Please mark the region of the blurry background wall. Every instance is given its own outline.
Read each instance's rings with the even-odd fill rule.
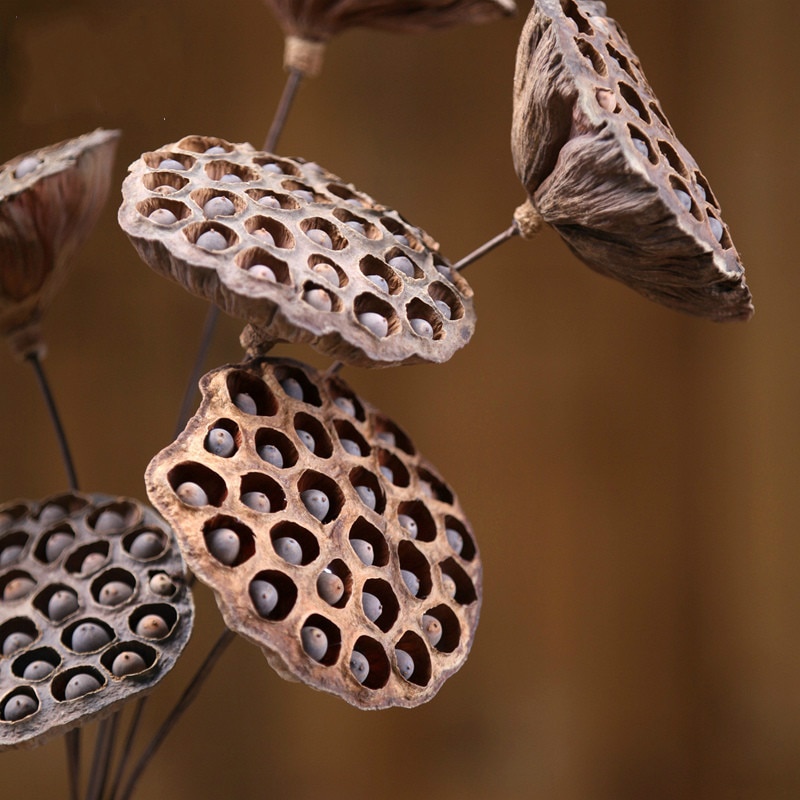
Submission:
[[[368,714],[274,675],[256,648],[239,639],[225,656],[203,694],[167,742],[143,784],[141,797],[418,797],[457,798],[777,800],[800,797],[800,616],[798,299],[800,284],[793,241],[798,221],[796,3],[784,0],[758,6],[744,0],[612,0],[608,10],[625,28],[673,126],[710,179],[746,266],[758,313],[747,325],[719,326],[662,309],[585,268],[549,230],[533,242],[513,241],[467,271],[480,317],[474,341],[448,364],[371,372],[347,368],[345,379],[400,423],[458,492],[479,538],[485,569],[485,607],[473,652],[464,669],[424,708]],[[282,87],[282,36],[259,0],[72,0],[2,0],[0,39],[0,159],[103,126],[123,129],[114,186],[137,155],[195,132],[261,145]],[[514,21],[414,37],[355,31],[332,42],[322,76],[303,85],[279,151],[317,161],[429,231],[455,260],[504,228],[523,194],[512,170],[508,146],[514,52],[528,4]],[[206,306],[143,266],[115,222],[117,192],[47,317],[48,366],[72,444],[83,489],[145,497],[141,474],[151,456],[169,442]],[[0,499],[44,497],[65,487],[64,473],[31,373],[0,348]],[[34,750],[2,755],[3,784],[30,798],[64,795],[63,741]],[[197,631],[182,661],[161,687],[145,722],[151,732],[223,625],[210,594],[200,587]],[[238,322],[224,321],[207,366],[238,360]],[[279,349],[321,367],[328,362],[307,349]]]

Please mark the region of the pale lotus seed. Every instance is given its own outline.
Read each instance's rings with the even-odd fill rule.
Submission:
[[[71,700],[76,699],[100,688],[101,684],[97,678],[87,673],[80,673],[72,677],[67,684],[64,695],[66,700]]]
[[[452,317],[452,309],[445,301],[441,300],[435,300],[434,303],[436,307],[440,312],[445,319],[450,320]]]
[[[222,146],[218,145],[214,145],[209,147],[205,151],[205,155],[221,155],[227,152]]]
[[[691,210],[692,206],[692,199],[690,194],[680,189],[674,189],[674,192],[679,201],[687,210]]]
[[[635,138],[631,140],[636,148],[643,156],[648,157],[649,155],[649,150],[647,144],[642,140]]]
[[[366,274],[367,279],[384,292],[388,293],[389,289],[388,283],[384,277],[378,274]]]
[[[38,704],[35,699],[24,693],[13,695],[4,705],[2,716],[3,721],[12,722],[18,721],[27,717],[34,713],[38,709]]]
[[[314,196],[312,192],[305,190],[298,190],[293,191],[292,193],[295,198],[302,200],[305,202],[310,203],[314,201]]]
[[[306,234],[311,241],[321,246],[329,249],[333,249],[333,243],[330,235],[325,231],[321,229],[310,229]]]
[[[412,595],[417,596],[420,589],[420,582],[418,577],[411,571],[401,569],[401,576],[406,586]]]
[[[238,536],[233,530],[226,528],[218,528],[209,532],[206,538],[207,547],[213,556],[224,565],[229,566],[234,564],[239,555],[240,549],[240,541]]]
[[[376,435],[377,439],[387,446],[392,447],[396,447],[396,438],[394,434],[390,431],[379,431]]]
[[[277,277],[273,269],[266,265],[262,264],[253,264],[246,271],[251,275],[262,280],[268,280],[272,282],[277,282]]]
[[[11,602],[22,598],[31,592],[35,588],[36,583],[32,578],[25,576],[19,576],[10,580],[5,586],[3,590],[3,601]]]
[[[598,88],[595,93],[596,99],[599,105],[606,111],[613,112],[616,107],[616,99],[614,95],[610,90],[603,88]]]
[[[408,515],[402,514],[398,514],[398,521],[400,525],[405,531],[411,539],[416,539],[418,534],[418,526],[416,521]]]
[[[156,594],[162,596],[168,596],[174,593],[175,589],[175,585],[168,575],[164,573],[157,573],[151,577],[149,583],[150,589]]]
[[[386,465],[380,465],[379,469],[381,473],[390,483],[394,483],[394,474],[391,468]]]
[[[331,605],[334,605],[340,601],[344,594],[345,586],[343,580],[337,575],[329,570],[325,570],[318,576],[316,584],[318,593],[321,598]]]
[[[410,246],[410,240],[406,235],[402,234],[395,234],[395,240],[399,243],[406,246]]]
[[[63,517],[67,512],[62,506],[55,504],[50,504],[44,507],[40,513],[39,518],[39,522],[43,524],[48,524]]]
[[[274,540],[274,548],[277,555],[284,559],[287,563],[295,565],[301,565],[303,558],[303,552],[300,544],[293,537],[279,537]]]
[[[424,614],[422,618],[422,627],[431,645],[435,647],[441,639],[442,633],[442,626],[440,621],[432,615]]]
[[[412,261],[407,256],[396,256],[388,261],[389,265],[410,278],[413,278],[415,274],[414,265]]]
[[[332,301],[330,295],[325,291],[321,289],[311,289],[303,292],[303,300],[310,305],[320,311],[330,311],[332,308]]]
[[[335,405],[349,415],[355,417],[356,413],[355,403],[350,398],[343,396],[339,396],[334,399]]]
[[[354,440],[348,439],[341,439],[340,442],[344,450],[349,454],[355,456],[362,456],[361,450],[359,446]]]
[[[364,225],[360,222],[356,220],[348,220],[345,224],[349,227],[362,235],[366,235],[366,230]]]
[[[414,672],[414,662],[411,656],[404,650],[397,648],[395,651],[397,662],[399,672],[404,679],[409,680]]]
[[[166,158],[161,161],[158,165],[158,169],[165,169],[172,170],[185,171],[186,169],[183,163],[175,159],[170,158]]]
[[[122,677],[133,674],[139,673],[145,670],[147,665],[144,659],[140,654],[133,651],[123,651],[114,658],[111,669],[112,674],[118,677]]]
[[[145,638],[156,639],[160,639],[165,637],[169,631],[167,623],[162,617],[156,614],[149,614],[142,617],[137,624],[135,630],[136,634]]]
[[[383,338],[388,335],[389,325],[388,320],[379,313],[366,311],[358,314],[358,321],[379,338]]]
[[[107,630],[96,623],[90,622],[84,622],[77,626],[72,633],[70,648],[77,652],[84,653],[94,651],[99,649],[107,644],[111,641],[111,637]]]
[[[47,661],[41,659],[30,662],[25,668],[23,672],[23,678],[30,681],[36,681],[48,677],[55,669],[54,665]]]
[[[708,219],[710,228],[711,228],[712,234],[717,241],[720,241],[722,238],[724,230],[722,224],[715,218],[710,215]]]
[[[208,218],[213,218],[219,216],[229,216],[235,213],[235,207],[233,203],[229,198],[222,196],[213,197],[207,201],[203,207],[204,214]]]
[[[114,534],[123,530],[127,524],[125,516],[119,512],[112,509],[104,509],[98,516],[94,526],[96,533],[103,534]]]
[[[283,171],[279,165],[275,163],[268,163],[263,165],[262,166],[262,171],[267,173],[276,174],[283,174]]]
[[[102,566],[106,560],[106,555],[100,552],[89,552],[83,560],[80,567],[81,573],[87,574],[94,571]]]
[[[229,246],[225,237],[219,232],[215,230],[208,230],[201,234],[196,241],[197,246],[210,251],[216,251],[225,249]]]
[[[65,618],[78,609],[79,605],[77,597],[75,594],[67,590],[58,590],[53,594],[48,602],[47,611],[47,615],[51,620],[56,622]]]
[[[302,492],[301,497],[303,504],[310,513],[319,520],[323,521],[328,514],[330,509],[330,501],[327,495],[323,491],[315,489],[310,489]]]
[[[3,655],[9,655],[27,646],[33,642],[33,637],[29,634],[21,631],[17,631],[10,634],[4,639],[2,649]]]
[[[304,392],[302,386],[298,380],[292,377],[288,377],[279,382],[280,384],[286,394],[290,397],[297,400],[304,401]]]
[[[434,330],[430,322],[423,318],[412,318],[409,320],[411,326],[415,333],[424,338],[432,339],[434,335]]]
[[[241,183],[243,178],[233,173],[227,173],[222,175],[219,181],[225,183]]]
[[[235,441],[231,433],[223,428],[213,428],[209,433],[206,438],[205,446],[206,450],[217,456],[228,457],[234,453],[235,449]]]
[[[302,429],[297,429],[296,433],[298,437],[303,444],[310,452],[314,453],[315,451],[316,443],[314,438],[309,432]]]
[[[164,548],[164,544],[162,536],[152,531],[143,531],[136,536],[131,542],[129,548],[130,555],[138,559],[146,559],[153,558],[160,554]]]
[[[356,492],[364,504],[373,511],[376,507],[376,496],[374,490],[370,487],[366,485],[358,485],[354,487]]]
[[[238,393],[234,399],[234,405],[245,413],[253,415],[257,414],[257,406],[252,396],[246,393]]]
[[[451,548],[455,551],[457,555],[460,555],[462,551],[464,542],[462,534],[454,528],[446,528],[446,538]]]
[[[205,491],[196,483],[188,481],[179,485],[176,490],[177,497],[185,504],[192,506],[202,506],[208,504],[208,497]]]
[[[280,207],[280,202],[275,196],[266,195],[258,199],[259,204],[271,208],[276,208]]]
[[[364,565],[371,566],[374,562],[374,553],[373,546],[366,540],[354,538],[350,540],[351,547]]]
[[[320,628],[313,626],[304,626],[301,631],[301,638],[303,647],[306,653],[313,659],[317,661],[321,661],[328,649],[328,642],[326,634]]]
[[[276,467],[281,468],[284,466],[284,459],[282,453],[275,445],[269,444],[265,444],[257,450],[260,458]]]
[[[278,601],[278,593],[275,587],[271,582],[261,579],[257,579],[251,582],[249,590],[250,596],[257,613],[261,616],[266,618],[276,608]]]
[[[349,666],[352,673],[358,682],[363,684],[369,673],[369,663],[367,658],[361,653],[357,651],[353,651],[350,658]]]
[[[3,550],[0,554],[0,568],[11,564],[17,561],[23,550],[23,545],[10,545]]]
[[[252,509],[260,513],[269,513],[271,510],[271,504],[269,498],[265,493],[258,491],[245,492],[241,497],[242,503]]]
[[[313,271],[335,286],[339,286],[340,283],[339,276],[335,268],[331,265],[324,262],[320,262],[313,267]]]
[[[457,586],[454,579],[450,575],[443,573],[441,578],[443,587],[445,594],[451,598],[455,598],[457,591]]]
[[[275,245],[275,240],[273,235],[270,231],[265,228],[259,228],[252,231],[252,235],[258,237],[264,245],[273,246]]]
[[[148,219],[157,224],[164,225],[171,225],[177,221],[177,217],[174,212],[166,208],[157,208],[148,215]]]
[[[19,162],[14,172],[14,176],[16,179],[20,179],[31,173],[42,163],[41,159],[34,156],[27,156]]]
[[[365,615],[370,621],[374,622],[380,617],[383,612],[383,607],[381,602],[378,597],[371,593],[367,592],[362,592],[362,607]]]
[[[48,563],[55,561],[65,549],[71,545],[74,539],[74,535],[64,532],[56,532],[48,538],[45,547],[45,556]]]

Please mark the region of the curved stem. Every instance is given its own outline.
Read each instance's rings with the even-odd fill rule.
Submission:
[[[71,490],[78,491],[78,482],[70,450],[55,402],[41,361],[37,353],[32,353],[26,357],[33,368],[36,376],[55,431],[67,475],[68,483]]]
[[[129,800],[138,781],[146,767],[178,720],[198,694],[201,687],[213,668],[217,661],[236,635],[230,630],[226,628],[217,641],[178,701],[160,727],[135,766],[129,779],[121,795],[121,800]]]
[[[302,72],[295,68],[290,68],[280,101],[264,144],[264,150],[272,152],[275,148],[285,125],[290,110],[303,76]]]
[[[521,233],[515,221],[509,228],[491,239],[463,258],[453,265],[453,270],[460,271],[472,263],[490,252],[497,247],[510,239],[514,236]]]

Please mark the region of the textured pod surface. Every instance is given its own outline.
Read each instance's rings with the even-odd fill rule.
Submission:
[[[191,634],[193,615],[192,597],[184,581],[185,567],[171,530],[153,509],[128,498],[70,493],[35,502],[19,501],[0,506],[0,555],[11,552],[13,557],[2,560],[0,580],[0,749],[39,743],[106,712],[135,695],[153,688],[172,667]],[[24,577],[28,590],[10,600],[3,589]],[[162,623],[146,630],[140,622],[152,616]],[[150,544],[147,548],[136,547],[142,536]],[[57,540],[59,547],[47,546]]]
[[[712,191],[694,159],[676,137],[641,69],[641,65],[618,24],[606,15],[605,3],[588,0],[536,0],[521,36],[515,73],[512,152],[517,172],[538,215],[557,230],[576,255],[595,270],[624,282],[645,296],[675,309],[720,321],[750,318],[753,308],[742,265]]]
[[[358,397],[340,379],[289,360],[259,359],[210,371],[201,381],[202,404],[181,435],[152,460],[145,475],[149,497],[174,527],[189,566],[198,577],[213,588],[227,625],[261,647],[271,665],[283,676],[335,694],[363,709],[416,705],[429,699],[468,656],[478,618],[481,598],[481,566],[473,532],[455,495],[397,426]],[[210,552],[208,532],[220,528],[234,530],[241,540],[237,559],[229,566]],[[222,424],[234,431],[238,449],[230,459],[213,455],[204,445],[209,430]],[[181,502],[175,488],[189,478],[203,484],[210,503],[200,508]],[[328,513],[321,519],[305,503],[303,494],[313,488],[329,497]],[[269,513],[259,513],[242,502],[242,494],[255,490],[268,494],[272,505]],[[257,454],[268,440],[284,453],[283,468],[265,461]],[[303,400],[287,395],[281,384],[288,375],[296,379],[303,389]],[[301,443],[296,431],[301,427],[313,429],[317,444],[313,454]],[[446,529],[457,529],[463,539],[460,554],[451,549]],[[364,503],[355,486],[368,485],[375,494],[374,508]],[[300,547],[298,556],[289,560],[281,556],[289,537]],[[442,634],[435,644],[430,641],[428,617],[439,621]],[[244,394],[253,400],[256,414],[243,412],[237,400]],[[415,519],[416,536],[412,538],[398,520],[402,516]],[[369,544],[372,556],[366,564],[355,550],[360,541]],[[358,456],[343,448],[342,439],[359,443]],[[413,595],[401,573],[414,574],[416,583]],[[353,653],[360,653],[369,663],[368,675],[363,675],[363,659]],[[360,665],[357,675],[351,668],[352,661]]]
[[[28,348],[36,346],[36,333],[28,328],[36,325],[43,309],[58,286],[71,256],[87,237],[94,225],[108,195],[111,169],[120,131],[98,130],[91,133],[15,157],[0,166],[0,332],[10,337],[13,349],[23,356]]]
[[[438,253],[438,246],[427,234],[407,223],[401,216],[312,163],[279,157],[213,137],[192,136],[143,156],[132,165],[124,185],[119,221],[144,261],[155,270],[250,323],[242,340],[250,355],[260,355],[276,341],[305,342],[341,361],[362,366],[384,366],[420,362],[444,362],[471,339],[475,323],[471,288]],[[420,336],[411,323],[418,318],[427,321],[433,334]],[[234,207],[234,214],[213,216],[224,198]],[[160,210],[168,210],[175,221],[167,224],[158,221]],[[365,314],[385,320],[382,328],[376,327]],[[378,275],[385,289],[369,278]]]

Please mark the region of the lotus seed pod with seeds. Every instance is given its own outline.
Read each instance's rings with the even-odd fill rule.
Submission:
[[[0,719],[0,749],[32,745],[104,715],[136,695],[150,691],[173,666],[191,634],[193,611],[191,596],[184,580],[185,567],[171,530],[153,509],[128,498],[72,492],[38,502],[27,501],[0,506],[0,519],[14,508],[14,528],[11,534],[0,532],[0,553],[4,536],[26,537],[20,559],[12,565],[0,567],[0,586],[8,586],[9,580],[24,573],[33,584],[32,591],[12,601],[0,594]],[[158,637],[152,637],[145,621],[152,617],[158,620]]]
[[[39,321],[54,292],[59,288],[75,252],[83,243],[93,228],[108,195],[112,164],[120,131],[98,130],[92,133],[59,143],[10,160],[0,166],[0,333],[7,336],[13,352],[20,357],[44,352],[39,331]]]
[[[719,321],[749,319],[753,312],[750,292],[744,281],[744,270],[707,181],[692,156],[678,140],[620,26],[606,15],[606,4],[592,0],[535,0],[520,39],[515,72],[512,148],[515,169],[530,198],[515,214],[523,235],[532,235],[541,220],[554,227],[577,257],[602,274],[616,278],[652,300],[681,311]]]
[[[153,269],[248,323],[240,339],[249,356],[263,355],[277,342],[307,343],[327,355],[349,364],[371,367],[444,362],[469,341],[476,325],[471,289],[459,272],[452,271],[432,238],[392,210],[313,163],[259,151],[246,144],[234,144],[210,137],[190,136],[144,155],[130,166],[118,219],[142,259]],[[156,181],[166,158],[182,163],[181,186],[165,198]],[[177,220],[169,225],[157,224],[152,215],[158,209],[167,209]],[[223,142],[224,154],[208,153],[211,140]],[[239,183],[223,183],[226,173],[240,177]],[[231,214],[216,214],[217,209],[230,210]],[[248,413],[258,413],[254,403]]]
[[[481,565],[474,534],[453,491],[416,449],[407,434],[383,414],[360,398],[333,372],[323,374],[289,359],[260,358],[215,369],[201,379],[202,404],[178,438],[150,461],[145,478],[149,498],[174,527],[191,571],[213,589],[226,625],[258,646],[278,674],[335,694],[359,708],[412,707],[429,700],[467,658],[477,624],[481,598]],[[233,458],[217,458],[205,445],[206,434],[221,419],[237,427],[237,451]],[[225,528],[234,532],[241,550],[231,564],[220,558],[211,532]],[[187,479],[196,480],[210,500],[206,507],[182,503],[177,489]],[[240,501],[241,493],[258,490],[270,499],[270,512],[258,514]],[[266,442],[282,447],[286,461],[277,467],[261,456]],[[295,435],[299,429],[313,432],[317,446],[312,453]],[[457,530],[464,541],[460,553],[454,550],[445,531]],[[259,414],[241,409],[238,399],[246,391]],[[342,437],[359,445],[357,454],[337,445]],[[290,374],[303,389],[302,401],[298,394],[286,379]]]

